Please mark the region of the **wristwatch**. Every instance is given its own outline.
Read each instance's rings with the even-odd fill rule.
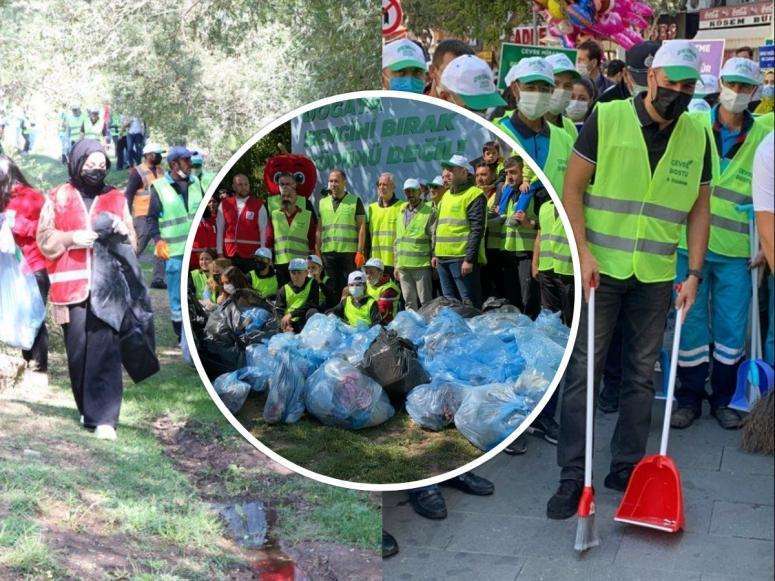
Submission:
[[[702,284],[703,280],[702,274],[700,270],[694,269],[688,269],[686,279],[690,276],[694,276],[698,279],[698,284]]]

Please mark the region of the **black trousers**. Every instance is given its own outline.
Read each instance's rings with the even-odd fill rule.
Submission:
[[[349,274],[355,270],[355,253],[322,252],[322,259],[325,269],[333,284],[334,296],[339,297],[344,287],[347,286],[347,281]]]
[[[485,299],[493,296],[503,298],[507,298],[504,278],[503,251],[494,249],[486,249],[487,264],[483,266],[481,271],[482,275],[482,295]]]
[[[538,282],[532,277],[532,252],[511,252],[507,251],[502,253],[502,261],[504,272],[505,297],[526,315],[534,319],[539,315],[541,303],[540,298],[540,288]]]
[[[23,359],[28,362],[32,360],[35,362],[35,370],[41,372],[47,372],[48,354],[48,333],[45,318],[39,328],[33,343],[29,350],[22,350]],[[34,273],[44,306],[46,305],[50,283],[46,269],[41,269]]]
[[[93,312],[88,299],[82,303],[69,306],[69,322],[63,325],[66,352],[68,360],[68,368],[72,389],[79,412],[84,416],[84,426],[91,428],[101,425],[117,426],[123,393],[122,372],[122,365],[118,332],[97,317]]]
[[[551,271],[538,271],[539,283],[540,289],[541,307],[548,310],[561,313],[562,322],[567,326],[571,326],[574,306],[574,277],[570,275],[560,275]]]

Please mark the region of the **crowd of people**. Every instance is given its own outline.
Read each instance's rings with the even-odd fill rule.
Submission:
[[[440,41],[430,57],[420,42],[402,38],[383,46],[383,87],[428,94],[467,108],[488,119],[514,139],[541,168],[562,201],[569,218],[580,257],[582,286],[586,300],[591,286],[596,287],[595,361],[596,385],[603,384],[595,403],[603,413],[619,413],[605,487],[624,492],[633,469],[645,453],[655,392],[653,380],[671,306],[683,307],[685,319],[679,354],[677,400],[670,422],[674,428],[688,428],[701,414],[704,399],[721,428],[739,429],[744,415],[729,406],[736,384],[736,371],[744,359],[752,289],[749,268],[769,269],[769,275],[758,279],[770,299],[760,327],[768,330],[764,358],[773,364],[773,179],[773,72],[762,73],[749,54],[740,53],[725,62],[718,78],[700,72],[700,55],[689,41],[645,42],[627,51],[623,61],[605,63],[604,51],[592,40],[579,45],[575,64],[564,54],[520,59],[505,75],[506,90],[499,94],[490,65],[476,56],[469,44],[452,38]],[[577,341],[560,387],[533,428],[556,445],[561,484],[547,503],[547,517],[561,520],[576,515],[583,484],[585,413],[587,312],[582,309]],[[537,274],[542,306],[567,313],[572,311],[573,277],[568,248],[551,205],[525,165],[515,214],[504,212],[508,219],[522,217],[522,227],[537,219],[534,247],[522,248],[510,260],[507,272],[526,297],[522,281]],[[425,489],[420,494],[438,509],[430,513],[422,503],[412,502],[417,513],[437,519],[445,514],[439,490]],[[749,228],[755,218],[762,245],[751,255]],[[383,553],[390,554],[398,550],[394,540],[383,532]],[[555,433],[546,432],[546,416],[560,419]],[[499,196],[513,183],[506,169]],[[524,452],[524,443],[516,442],[507,451]],[[529,312],[529,300],[519,306]],[[487,230],[487,240],[498,231]]]

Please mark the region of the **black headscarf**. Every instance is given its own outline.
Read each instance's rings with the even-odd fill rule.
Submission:
[[[106,184],[96,188],[83,182],[81,178],[81,173],[84,164],[89,155],[95,152],[100,152],[104,154],[106,159],[106,170],[110,169],[110,161],[101,143],[95,140],[87,139],[83,139],[76,143],[70,152],[68,162],[68,171],[70,178],[69,182],[85,197],[92,197],[110,190],[112,188]]]

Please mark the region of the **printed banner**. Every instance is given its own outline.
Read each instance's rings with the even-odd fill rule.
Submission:
[[[723,60],[725,43],[725,39],[715,39],[711,40],[692,40],[690,41],[697,49],[701,57],[702,66],[701,69],[701,74],[712,74],[717,77],[719,76]]]
[[[511,67],[524,57],[544,57],[552,54],[563,53],[567,55],[571,61],[575,64],[577,51],[574,49],[529,45],[523,45],[511,43],[502,43],[499,63],[498,80],[498,88],[501,90],[505,89],[505,85],[504,80]]]

